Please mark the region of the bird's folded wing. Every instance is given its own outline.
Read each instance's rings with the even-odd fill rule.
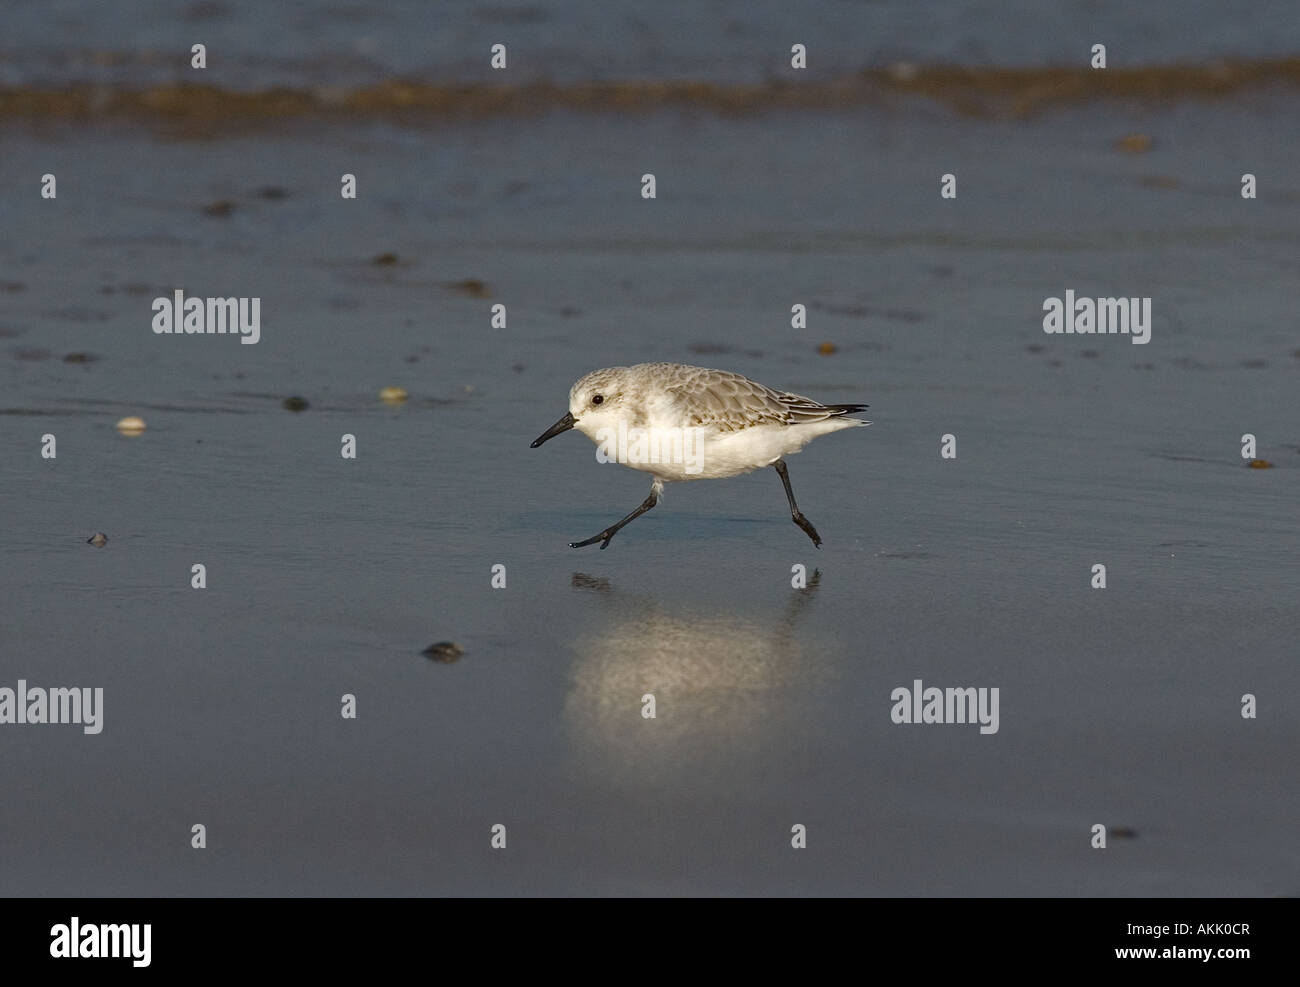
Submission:
[[[822,421],[839,413],[803,396],[776,391],[736,373],[711,370],[698,372],[670,385],[669,389],[683,418],[693,425],[716,428],[720,431],[733,431],[761,424],[793,425]]]

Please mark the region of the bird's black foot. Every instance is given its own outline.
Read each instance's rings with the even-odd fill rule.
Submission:
[[[810,538],[816,547],[820,549],[822,542],[818,533],[812,523],[801,513],[796,513],[792,515],[792,519],[796,525],[800,527]]]
[[[569,547],[574,548],[579,548],[591,545],[601,541],[600,549],[605,549],[616,532],[617,529],[607,529],[597,535],[582,541],[569,543]]]
[[[606,548],[613,537],[623,527],[655,506],[663,485],[657,481],[650,494],[640,506],[620,521],[608,527],[595,536],[579,542],[570,543],[570,548],[580,548],[599,542],[602,550]]]

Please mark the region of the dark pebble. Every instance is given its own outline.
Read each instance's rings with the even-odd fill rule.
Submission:
[[[458,643],[445,641],[432,644],[423,650],[422,654],[436,661],[443,663],[452,663],[459,659],[464,653],[463,649]]]

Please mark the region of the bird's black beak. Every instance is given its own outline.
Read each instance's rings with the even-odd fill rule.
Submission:
[[[536,448],[555,436],[573,428],[576,422],[576,420],[571,413],[566,413],[562,418],[549,428],[531,444],[530,448]]]

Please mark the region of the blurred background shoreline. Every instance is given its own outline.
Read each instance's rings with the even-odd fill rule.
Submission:
[[[1108,101],[1150,105],[1189,100],[1221,100],[1242,92],[1300,87],[1300,57],[1267,60],[1118,68],[1000,68],[899,64],[826,81],[774,80],[757,84],[683,80],[618,80],[605,82],[440,84],[396,79],[353,88],[295,89],[281,86],[258,90],[205,84],[201,73],[190,80],[139,87],[85,82],[61,86],[0,87],[0,121],[111,120],[200,128],[204,137],[222,136],[233,121],[314,119],[350,123],[362,118],[417,122],[428,117],[470,120],[502,116],[536,117],[552,110],[635,113],[664,109],[700,110],[730,115],[780,110],[838,110],[898,102],[899,97],[921,97],[965,116],[1022,119],[1057,107]]]

